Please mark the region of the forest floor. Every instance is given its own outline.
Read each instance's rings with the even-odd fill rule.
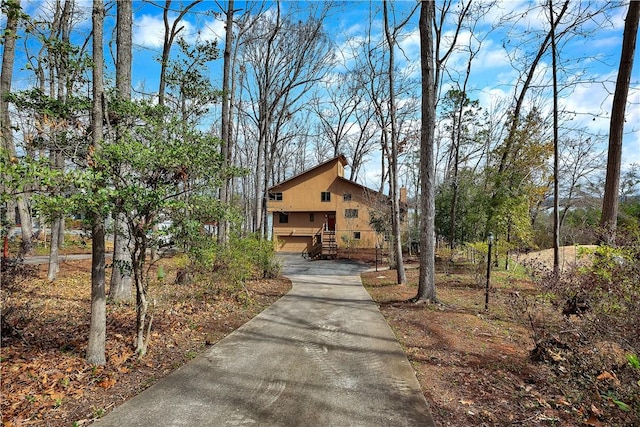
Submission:
[[[247,291],[204,288],[195,283],[184,285],[174,285],[175,267],[170,259],[162,261],[166,279],[153,282],[150,292],[156,303],[149,353],[141,360],[133,354],[135,307],[131,304],[108,304],[107,366],[103,367],[88,366],[84,361],[89,319],[89,261],[68,261],[62,265],[59,278],[53,283],[47,283],[45,266],[35,267],[34,274],[10,289],[2,289],[2,314],[11,321],[11,334],[3,330],[1,354],[1,403],[3,426],[39,425],[44,426],[86,425],[98,419],[118,405],[193,358],[209,344],[214,343],[243,324],[290,289],[290,283],[285,278],[247,282]],[[611,401],[601,400],[585,405],[564,379],[574,375],[569,364],[551,364],[531,361],[529,355],[534,346],[531,331],[513,309],[514,296],[538,292],[534,284],[526,278],[497,270],[492,275],[489,309],[484,311],[485,269],[466,262],[437,263],[438,304],[418,304],[411,301],[417,292],[417,261],[409,257],[407,261],[408,285],[395,285],[396,270],[383,269],[384,261],[379,259],[379,270],[363,273],[363,282],[398,338],[414,368],[437,426],[488,426],[505,425],[528,426],[607,426],[607,415],[617,410]],[[368,263],[374,270],[375,252],[341,255]],[[612,425],[632,425],[615,421]]]
[[[158,277],[157,270],[161,265],[165,279],[155,279],[150,286],[149,297],[155,301],[151,338],[147,355],[140,360],[133,352],[136,318],[134,303],[107,304],[106,366],[102,367],[87,365],[84,358],[87,344],[90,315],[90,260],[68,261],[61,264],[58,279],[52,283],[47,281],[47,265],[25,266],[25,278],[13,286],[6,287],[6,277],[3,271],[2,310],[4,320],[0,352],[1,370],[1,409],[3,426],[79,426],[88,424],[103,416],[112,409],[195,357],[208,345],[215,343],[252,318],[287,292],[292,284],[285,279],[247,281],[245,289],[208,288],[196,283],[176,285],[174,281],[176,269],[175,262],[167,257],[154,267],[150,277]]]
[[[436,285],[438,304],[416,303],[418,277],[417,260],[409,258],[406,285],[397,285],[397,270],[384,270],[363,273],[363,283],[387,320],[413,366],[430,407],[437,426],[626,426],[637,425],[639,402],[631,403],[636,409],[631,412],[622,411],[611,398],[602,397],[606,390],[614,390],[619,381],[614,371],[602,371],[582,382],[589,387],[581,390],[576,387],[575,377],[584,375],[582,371],[560,352],[550,352],[551,360],[533,361],[530,356],[535,347],[534,334],[528,316],[518,304],[524,295],[540,294],[538,289],[519,267],[520,274],[497,269],[492,273],[488,310],[485,309],[486,264],[478,266],[461,260],[450,264],[442,261],[436,263]],[[627,365],[619,347],[603,344],[593,352],[605,353],[620,366]],[[553,250],[525,255],[521,260],[553,266]],[[567,259],[575,258],[576,247],[565,247],[562,252]],[[584,351],[584,357],[591,357],[590,351]],[[628,373],[627,366],[618,371]],[[634,382],[640,378],[636,372]]]

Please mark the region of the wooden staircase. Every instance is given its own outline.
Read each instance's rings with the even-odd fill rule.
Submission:
[[[308,253],[308,257],[311,259],[319,259],[336,258],[337,254],[337,249],[336,234],[335,230],[324,230],[314,236],[312,249]]]

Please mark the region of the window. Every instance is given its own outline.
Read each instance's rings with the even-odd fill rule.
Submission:
[[[358,209],[345,209],[345,218],[358,218]]]
[[[283,199],[283,197],[282,192],[274,192],[276,193],[269,192],[269,200],[272,201],[282,201]]]
[[[361,238],[361,232],[357,231],[355,232],[353,232],[353,236],[354,240],[360,240]]]
[[[288,214],[284,213],[280,213],[279,216],[279,223],[284,224],[289,222],[288,219]]]
[[[309,222],[314,222],[315,218],[315,214],[314,213],[310,213],[309,218]]]
[[[343,201],[348,202],[346,201],[351,201],[352,199],[352,195],[349,193],[345,193],[343,196]]]
[[[329,202],[331,199],[331,193],[329,192],[321,192],[321,201],[324,202]]]

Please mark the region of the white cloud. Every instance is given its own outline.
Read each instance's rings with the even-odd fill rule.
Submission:
[[[398,45],[399,45],[400,50],[404,52],[404,55],[406,55],[409,61],[416,60],[420,58],[420,35],[419,30],[417,27],[415,30],[402,37]]]
[[[574,120],[576,126],[591,133],[604,135],[604,140],[607,141],[609,131],[614,88],[617,71],[613,71],[606,75],[596,76],[597,80],[605,82],[579,84],[572,93],[566,98],[561,99],[561,108],[576,113]],[[640,86],[636,85],[630,88],[625,117],[625,127],[624,131],[622,164],[624,169],[633,163],[640,163]],[[606,150],[606,143],[602,148]]]
[[[482,71],[504,67],[508,67],[510,64],[508,56],[505,50],[498,44],[489,39],[484,41],[479,52],[473,62],[472,67],[472,71]]]
[[[589,41],[589,46],[592,51],[607,49],[612,49],[619,50],[622,43],[621,33],[620,35],[607,37],[603,38],[596,38]]]
[[[164,22],[161,15],[152,15],[144,14],[135,18],[133,39],[135,44],[144,47],[157,49],[162,47],[164,42]],[[196,40],[223,40],[225,33],[224,29],[225,25],[224,22],[214,19],[205,22],[196,28],[194,24],[187,20],[182,20],[179,25],[183,28],[178,35],[193,44]],[[172,25],[177,16],[171,16],[169,22]]]
[[[500,0],[491,5],[488,12],[483,17],[483,22],[492,25],[496,24],[506,15],[512,13],[515,15],[524,15],[530,4],[530,2],[526,0]]]
[[[206,41],[215,40],[219,40],[221,44],[225,38],[225,23],[220,20],[213,19],[213,20],[206,21],[203,25],[202,29],[198,30],[195,36],[201,40]]]
[[[583,128],[588,129],[592,132],[596,133],[601,132],[608,132],[609,126],[613,86],[611,79],[616,77],[613,73],[606,76],[601,76],[598,80],[604,80],[609,83],[586,83],[578,85],[575,89],[568,97],[561,100],[562,108],[567,111],[576,113],[575,120],[583,123]]]
[[[133,40],[134,44],[145,47],[154,48],[162,47],[164,38],[164,24],[161,17],[156,17],[145,14],[138,18],[134,21],[134,29]]]
[[[22,10],[27,14],[33,18],[40,21],[48,22],[52,21],[55,8],[55,2],[39,0],[23,0],[21,3]],[[72,14],[72,23],[76,28],[91,28],[91,24],[92,0],[76,0],[73,5]],[[3,14],[1,21],[3,28],[5,23],[5,17]]]
[[[623,141],[623,157],[622,159],[623,167],[627,166],[633,163],[640,163],[640,86],[636,86],[630,89],[629,98],[626,113],[625,135]]]
[[[480,104],[484,109],[492,114],[496,113],[501,110],[506,103],[510,103],[512,98],[512,93],[497,87],[491,86],[481,90],[478,94],[478,99]]]

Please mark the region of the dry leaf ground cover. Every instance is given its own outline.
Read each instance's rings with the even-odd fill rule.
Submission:
[[[409,300],[417,294],[418,269],[408,269],[408,285],[395,285],[396,270],[363,273],[363,282],[398,338],[415,370],[438,426],[581,426],[637,426],[637,414],[622,411],[612,400],[601,397],[610,386],[612,391],[619,382],[614,371],[604,371],[597,377],[583,379],[584,389],[576,387],[575,377],[583,374],[558,352],[550,363],[532,362],[529,356],[534,346],[531,331],[524,320],[516,314],[514,299],[539,292],[530,281],[501,271],[492,272],[489,311],[484,311],[485,266],[479,269],[471,264],[460,262],[445,268],[446,264],[439,262],[436,282],[439,304],[417,304]],[[628,374],[630,369],[622,356],[617,366]],[[637,402],[629,402],[636,408],[640,408]]]
[[[208,344],[214,343],[253,317],[289,290],[291,284],[286,280],[249,280],[244,290],[204,287],[195,282],[185,285],[173,284],[176,269],[172,259],[165,259],[158,264],[164,272],[164,280],[155,279],[150,287],[150,297],[154,299],[152,337],[148,353],[142,360],[133,354],[135,327],[135,304],[107,304],[107,364],[103,367],[87,365],[84,360],[90,316],[90,260],[69,261],[62,264],[59,278],[51,284],[46,279],[46,266],[26,267],[24,279],[8,287],[8,278],[3,271],[2,312],[6,321],[3,325],[1,353],[1,405],[3,426],[39,425],[44,426],[67,426],[88,424],[196,356]],[[158,277],[153,271],[150,277]]]
[[[89,260],[63,263],[58,281],[48,284],[43,265],[12,289],[2,288],[2,313],[10,322],[3,331],[1,354],[2,384],[2,419],[5,426],[33,425],[52,426],[88,424],[197,355],[207,343],[215,342],[248,320],[287,291],[291,285],[285,280],[251,281],[247,283],[248,293],[219,288],[213,289],[196,284],[174,286],[175,268],[171,260],[163,260],[164,280],[155,280],[150,293],[155,300],[153,336],[148,355],[140,361],[132,353],[135,322],[134,306],[125,304],[108,304],[107,366],[103,367],[88,366],[83,359],[89,321]],[[415,370],[438,426],[608,426],[636,425],[609,400],[599,397],[604,389],[618,381],[614,371],[587,380],[585,390],[575,389],[569,379],[576,374],[560,353],[556,355],[560,363],[534,363],[528,357],[534,345],[530,329],[513,312],[513,297],[539,292],[529,280],[493,271],[489,312],[484,311],[484,270],[467,263],[438,264],[437,285],[439,304],[416,304],[408,300],[416,295],[417,272],[415,260],[409,259],[408,285],[395,285],[395,270],[363,273],[363,281],[404,348]],[[375,265],[375,253],[351,251],[340,255]],[[596,393],[588,405],[577,397]],[[381,268],[386,259],[378,257]]]

